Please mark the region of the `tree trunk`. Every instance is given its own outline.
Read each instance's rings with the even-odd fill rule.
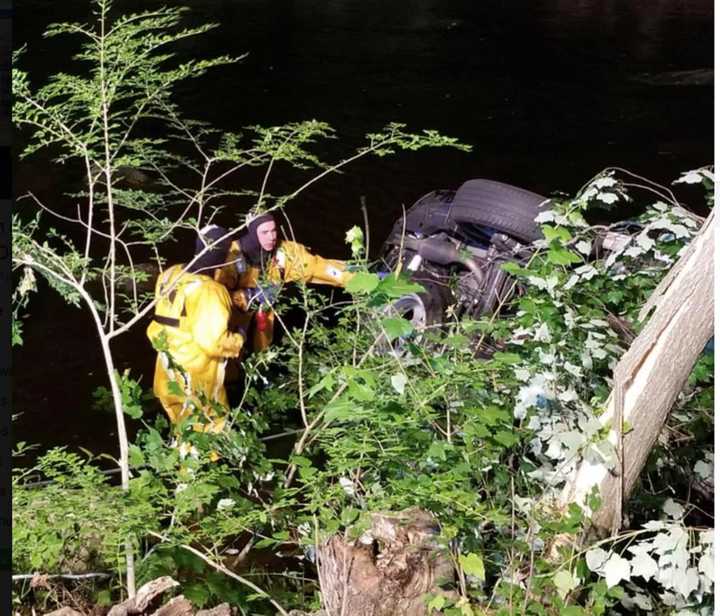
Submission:
[[[431,515],[418,509],[411,509],[395,514],[372,514],[372,528],[356,541],[347,541],[338,536],[332,537],[318,549],[318,574],[326,616],[398,616],[425,616],[427,612],[425,597],[427,593],[449,595],[438,587],[454,577],[454,567],[448,553],[436,544],[437,526]]]
[[[699,355],[713,334],[713,290],[714,212],[711,212],[700,231],[681,258],[662,281],[641,312],[641,320],[654,308],[654,313],[645,327],[619,362],[614,373],[614,386],[601,422],[613,426],[609,437],[618,454],[618,464],[611,473],[604,465],[583,460],[562,494],[560,505],[564,507],[574,502],[584,508],[587,497],[596,485],[599,490],[602,506],[592,515],[593,523],[600,532],[616,532],[622,524],[622,503],[630,494],[680,392],[685,385]]]

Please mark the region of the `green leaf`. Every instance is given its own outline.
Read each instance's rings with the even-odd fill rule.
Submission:
[[[572,239],[572,236],[568,229],[564,227],[553,227],[549,225],[542,225],[541,228],[543,234],[546,239],[550,242],[556,239],[563,243],[568,242]]]
[[[325,415],[327,420],[340,420],[352,418],[355,414],[357,409],[357,403],[348,399],[340,398],[325,407]]]
[[[305,467],[312,467],[312,461],[304,456],[292,456],[291,460],[292,464],[302,468]]]
[[[583,262],[582,257],[568,250],[556,248],[551,248],[548,253],[548,259],[551,263],[564,266],[573,264]]]
[[[391,384],[393,388],[401,395],[403,394],[408,380],[405,374],[400,372],[395,374],[391,378]]]
[[[308,390],[307,395],[308,399],[310,399],[315,395],[322,390],[330,390],[333,386],[335,382],[335,378],[332,372],[329,372],[317,383]]]
[[[270,538],[265,538],[258,541],[254,544],[254,549],[262,549],[271,547],[277,545],[276,541]]]
[[[599,489],[595,485],[586,500],[588,506],[593,513],[599,510],[602,504],[602,500],[600,496]]]
[[[510,261],[500,265],[500,269],[512,275],[517,276],[527,275],[527,270],[515,262]]]
[[[421,293],[425,291],[424,287],[414,282],[409,280],[405,274],[400,274],[400,276],[396,276],[392,274],[383,279],[378,286],[377,291],[391,299],[396,299],[412,293]]]
[[[348,395],[357,400],[362,402],[366,402],[374,400],[376,396],[375,390],[362,382],[358,380],[351,380],[348,384]]]
[[[565,598],[571,590],[577,587],[580,581],[577,577],[574,576],[572,572],[564,569],[561,569],[553,576],[553,582],[561,598]]]
[[[183,594],[191,601],[193,605],[201,608],[206,605],[210,597],[210,592],[203,583],[197,582],[186,584],[183,588]]]
[[[137,405],[123,405],[123,409],[124,413],[134,419],[140,419],[143,413],[141,407]]]
[[[446,449],[450,446],[445,442],[436,440],[430,445],[427,456],[431,459],[446,461]]]
[[[509,448],[518,443],[520,439],[515,433],[505,430],[503,430],[498,432],[493,435],[493,439],[502,445]]]
[[[475,413],[479,422],[489,425],[494,425],[504,421],[511,422],[511,418],[510,411],[507,409],[494,406],[490,406],[480,409],[472,409]]]
[[[103,606],[109,606],[113,604],[111,594],[109,590],[102,590],[97,593],[95,601],[98,605]]]
[[[492,355],[492,360],[500,364],[510,365],[514,365],[520,363],[521,359],[520,355],[516,353],[498,351]]]
[[[446,606],[447,600],[441,595],[435,595],[432,599],[427,602],[427,607],[429,611],[436,610],[441,610]]]
[[[375,274],[363,272],[357,272],[348,282],[345,288],[348,292],[355,294],[368,294],[375,290],[380,283],[379,277]]]
[[[568,606],[560,608],[559,616],[585,616],[587,611],[578,606]]]
[[[342,510],[340,517],[340,520],[344,526],[348,526],[354,522],[359,516],[359,511],[356,509],[351,507],[347,507]]]
[[[145,461],[143,453],[141,448],[134,444],[130,444],[128,449],[129,457],[129,462],[132,467],[138,467],[144,465]]]
[[[477,578],[483,583],[485,580],[485,568],[483,558],[479,555],[475,553],[468,554],[459,556],[459,562],[464,573],[471,575]]]
[[[616,553],[612,553],[604,568],[604,572],[605,580],[609,589],[617,585],[623,580],[630,580],[631,570],[630,561],[626,560]]]
[[[401,318],[387,318],[382,320],[381,324],[387,335],[391,341],[401,337],[407,336],[412,333],[413,329],[412,324],[407,319]]]

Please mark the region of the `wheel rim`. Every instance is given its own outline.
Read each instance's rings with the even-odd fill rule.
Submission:
[[[390,316],[403,318],[409,321],[415,330],[421,330],[425,328],[427,324],[427,311],[423,302],[418,294],[413,293],[401,297],[388,307],[387,311]]]

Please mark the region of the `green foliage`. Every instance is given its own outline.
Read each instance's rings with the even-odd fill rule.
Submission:
[[[129,536],[139,539],[138,529],[142,529],[142,534],[157,527],[157,501],[137,498],[134,494],[126,495],[119,488],[112,485],[108,476],[100,472],[91,459],[85,459],[60,448],[51,450],[39,458],[35,466],[15,475],[13,479],[13,565],[15,571],[76,572],[103,570],[107,568],[120,570],[124,567],[122,543]],[[43,486],[37,485],[38,481],[50,482]]]
[[[440,524],[440,544],[456,551],[458,571],[463,572],[465,593],[458,601],[432,596],[429,604],[444,613],[475,614],[484,607],[508,614],[522,604],[528,614],[602,614],[618,605],[652,611],[664,605],[679,609],[705,605],[712,593],[710,532],[684,523],[691,511],[665,494],[651,494],[644,485],[673,485],[669,476],[691,468],[688,484],[710,478],[713,460],[704,447],[711,444],[712,357],[702,357],[692,375],[688,391],[672,415],[670,434],[688,435],[695,446],[677,447],[665,439],[653,453],[644,483],[628,513],[638,527],[579,554],[562,549],[563,563],[546,560],[544,549],[557,535],[582,532],[588,512],[599,505],[597,493],[590,495],[586,508],[573,505],[559,518],[541,497],[561,489],[566,471],[579,456],[614,464],[608,429],[598,420],[612,368],[624,344],[607,324],[607,312],[619,311],[636,328],[638,309],[698,227],[679,210],[655,204],[641,217],[642,231],[601,261],[589,259],[590,229],[584,224],[582,198],[558,202],[546,217],[544,237],[528,266],[510,268],[526,288],[511,312],[492,322],[457,321],[423,333],[423,345],[415,343],[409,323],[388,315],[384,308],[398,296],[421,289],[406,279],[358,271],[352,283],[353,303],[334,304],[306,287],[297,303],[307,311],[306,327],[289,328],[283,345],[246,361],[245,395],[239,408],[216,411],[228,413],[228,428],[218,435],[192,429],[209,421],[199,409],[169,438],[164,417],[145,424],[129,451],[134,474],[128,495],[113,487],[86,462],[53,454],[41,471],[56,483],[44,489],[19,487],[16,500],[19,545],[15,567],[59,568],[97,528],[109,529],[92,555],[97,566],[120,569],[120,538],[130,535],[145,554],[139,572],[140,582],[164,573],[177,577],[198,606],[229,599],[238,606],[258,606],[254,593],[231,584],[183,547],[196,545],[217,562],[251,542],[251,554],[281,550],[302,560],[316,543],[337,532],[357,539],[369,528],[369,513],[418,506],[432,513]],[[103,495],[102,505],[88,509],[86,530],[77,540],[59,514],[72,499],[93,502]],[[125,411],[139,419],[145,403],[139,384],[126,373],[117,376]],[[297,606],[304,591],[291,566],[283,565],[272,591]],[[275,432],[297,437],[290,459],[270,456],[261,438]],[[480,362],[473,352],[479,336],[502,340],[506,349]],[[404,336],[405,353],[391,354],[379,342]],[[522,584],[506,574],[526,567],[532,561],[534,574]],[[576,255],[558,266],[558,250]],[[602,177],[588,188],[616,186]],[[664,589],[656,594],[646,585],[649,579]],[[39,516],[35,497],[45,499]]]

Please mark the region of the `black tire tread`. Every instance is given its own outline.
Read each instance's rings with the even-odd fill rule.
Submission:
[[[534,219],[542,211],[548,208],[547,198],[527,190],[500,182],[482,179],[474,179],[466,182],[457,190],[449,213],[455,221],[463,223],[472,223],[490,227],[526,242],[531,242],[542,237],[540,229]]]

